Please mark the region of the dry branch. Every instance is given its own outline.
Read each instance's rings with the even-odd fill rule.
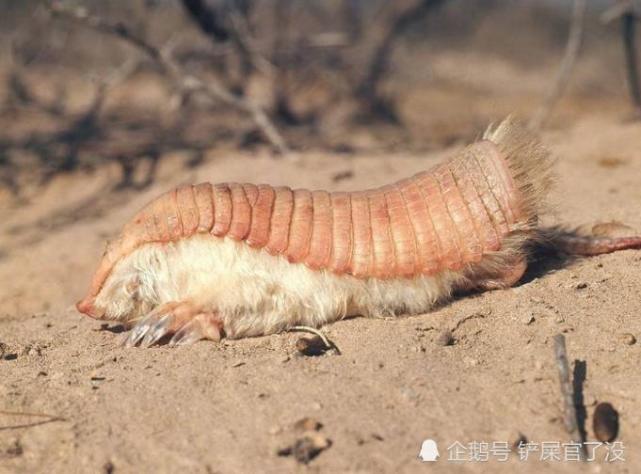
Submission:
[[[0,415],[5,415],[21,417],[26,417],[45,418],[44,420],[27,423],[22,423],[14,425],[0,426],[0,431],[10,430],[15,429],[27,428],[58,421],[66,421],[63,417],[41,413],[23,412],[10,411],[4,410],[0,410]]]
[[[254,66],[249,48],[243,38],[238,35],[236,30],[232,28],[231,19],[231,12],[235,8],[234,3],[220,3],[215,6],[205,0],[181,0],[181,2],[191,18],[203,33],[215,43],[226,41],[230,41],[235,49],[240,60],[241,68],[241,76],[246,77],[253,71]]]
[[[247,17],[237,12],[230,12],[230,19],[232,27],[233,37],[239,51],[245,55],[252,69],[259,71],[268,76],[272,76],[274,67],[258,50],[255,39],[251,33]]]
[[[587,4],[587,0],[574,0],[570,28],[564,56],[555,79],[545,100],[542,105],[531,119],[529,124],[531,128],[536,129],[541,128],[549,116],[553,108],[562,96],[566,89],[573,69],[579,54],[584,34],[584,21]]]
[[[343,22],[343,27],[347,32],[348,37],[351,43],[354,43],[363,36],[362,6],[359,0],[343,0],[342,4]]]
[[[248,15],[251,8],[251,2],[231,2],[217,7],[203,0],[180,0],[190,16],[199,27],[201,31],[216,43],[229,40],[234,47],[241,61],[242,74],[245,78],[254,71],[259,71],[271,76],[273,67],[257,50],[254,39],[249,28]]]
[[[567,352],[564,335],[559,334],[554,337],[554,349],[555,357],[559,374],[561,392],[562,396],[564,415],[564,423],[566,430],[570,435],[571,439],[574,443],[578,443],[582,445],[581,454],[583,459],[585,456],[583,441],[577,418],[577,412],[575,403],[573,386],[570,379],[570,371]]]
[[[138,66],[138,61],[130,59],[124,62],[108,75],[96,79],[96,89],[91,103],[84,115],[87,118],[84,120],[89,120],[94,121],[102,108],[108,91],[110,89],[124,81],[134,73]]]
[[[621,20],[621,29],[624,51],[628,84],[633,105],[639,118],[641,118],[641,80],[639,75],[638,54],[635,43],[636,29],[636,22],[641,20],[641,15],[638,9],[632,0],[620,0],[602,14],[600,20],[604,23],[609,23],[615,20]]]
[[[377,95],[379,83],[384,76],[388,69],[390,57],[394,46],[399,37],[403,35],[411,26],[423,20],[429,11],[445,2],[445,0],[419,0],[416,4],[408,8],[399,14],[391,23],[389,27],[376,47],[370,61],[365,76],[357,88],[357,95],[370,100],[375,99]]]
[[[180,90],[185,91],[199,92],[249,115],[268,141],[272,144],[278,153],[285,154],[289,152],[288,146],[276,128],[263,110],[257,105],[248,99],[235,95],[222,85],[213,80],[204,81],[184,70],[180,64],[175,61],[169,51],[157,48],[145,39],[133,32],[120,22],[113,22],[88,13],[86,9],[69,7],[60,2],[52,2],[49,6],[50,11],[55,15],[69,19],[87,27],[123,40],[143,52],[165,71]]]
[[[638,116],[641,117],[641,84],[639,76],[638,58],[638,54],[635,43],[636,18],[631,10],[622,17],[622,35],[624,46],[628,83],[632,100]]]
[[[633,15],[637,20],[641,19],[641,16],[639,11],[632,0],[618,0],[615,4],[602,13],[600,17],[601,22],[605,24],[611,23],[612,21],[617,20],[627,14]]]
[[[182,4],[189,14],[199,26],[202,31],[214,40],[220,42],[228,40],[230,36],[229,32],[223,23],[217,11],[209,7],[204,0],[182,0]]]

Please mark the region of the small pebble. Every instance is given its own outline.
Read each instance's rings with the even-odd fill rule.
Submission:
[[[531,314],[524,315],[521,320],[523,324],[528,325],[534,322],[535,320],[535,319],[534,315],[530,313]]]
[[[610,403],[599,403],[594,410],[593,419],[593,429],[596,439],[602,442],[611,442],[617,437],[619,426],[619,414]]]
[[[19,439],[15,439],[12,445],[11,445],[5,450],[4,455],[9,458],[11,458],[18,457],[23,455],[24,451],[23,447]]]
[[[106,474],[113,474],[115,471],[115,467],[112,461],[110,460],[106,462],[103,467],[103,472]]]
[[[332,181],[337,182],[352,178],[353,178],[354,174],[352,170],[348,170],[336,173],[332,176]]]
[[[276,452],[280,456],[293,456],[300,464],[307,464],[323,451],[331,446],[331,440],[319,433],[313,432],[309,432],[296,440],[292,445],[280,449]]]
[[[637,341],[636,337],[633,334],[629,333],[623,333],[621,337],[622,342],[627,345],[634,345]]]
[[[585,282],[579,282],[581,283],[576,284],[575,288],[579,290],[587,288],[588,284]]]
[[[406,401],[415,402],[419,399],[419,395],[416,391],[409,387],[403,387],[399,390],[401,395]]]
[[[528,439],[527,438],[523,433],[519,432],[512,443],[511,444],[513,450],[516,451],[522,446],[528,443]]]
[[[299,338],[296,342],[296,348],[300,354],[307,356],[319,356],[324,354],[329,349],[325,344],[321,338],[316,336],[310,338],[306,337]]]
[[[294,429],[299,432],[313,431],[317,431],[321,429],[323,425],[317,420],[311,417],[306,417],[297,421],[294,425]]]
[[[442,346],[448,346],[453,345],[455,341],[452,332],[449,330],[443,330],[436,339],[435,341],[437,345]]]

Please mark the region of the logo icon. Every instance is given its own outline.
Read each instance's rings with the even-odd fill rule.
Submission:
[[[431,439],[427,439],[422,443],[418,458],[423,462],[434,462],[439,458],[439,454],[438,447],[435,441]]]

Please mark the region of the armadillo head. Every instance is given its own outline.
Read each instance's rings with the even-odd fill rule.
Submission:
[[[86,315],[95,319],[108,320],[127,320],[134,316],[137,300],[137,291],[140,284],[135,275],[128,272],[114,272],[107,279],[96,295],[90,291],[85,297],[76,304],[78,311]]]
[[[127,320],[136,317],[144,310],[141,297],[141,285],[140,273],[132,263],[130,256],[123,256],[123,247],[120,240],[114,243],[108,243],[98,268],[95,273],[86,296],[76,304],[77,311],[96,319]]]

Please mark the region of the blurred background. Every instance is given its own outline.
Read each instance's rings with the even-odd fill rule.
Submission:
[[[323,151],[327,160],[342,160],[363,152],[373,155],[394,152],[421,153],[467,142],[479,135],[488,124],[514,112],[536,128],[565,129],[583,117],[597,115],[623,121],[636,117],[629,86],[636,4],[603,0],[542,0],[137,0],[44,2],[32,0],[1,0],[0,21],[0,205],[20,206],[61,175],[97,173],[110,169],[109,186],[100,192],[116,193],[150,186],[166,166],[171,173],[216,159],[234,160],[234,152],[305,160],[308,152]]]

